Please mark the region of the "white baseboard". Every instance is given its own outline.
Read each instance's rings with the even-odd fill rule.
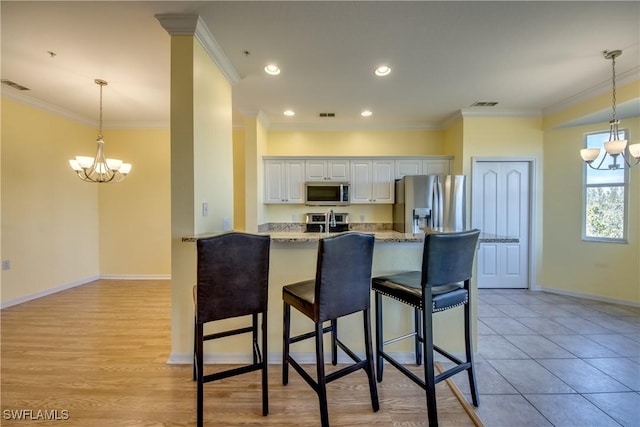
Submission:
[[[99,279],[99,276],[92,276],[52,288],[44,290],[28,295],[11,300],[6,301],[1,303],[0,309],[6,308],[29,301],[53,294],[88,283]]]
[[[99,279],[112,280],[171,280],[171,275],[100,275]]]
[[[597,301],[617,304],[629,306],[634,307],[640,307],[640,302],[637,302],[607,297],[583,293],[582,292],[570,291],[550,287],[542,286],[536,286],[536,290],[560,295],[576,297]]]
[[[3,302],[0,305],[0,310],[6,308],[53,294],[79,286],[101,279],[112,280],[171,280],[171,275],[101,275],[99,276],[92,276],[52,288],[46,289],[38,292],[14,299]]]

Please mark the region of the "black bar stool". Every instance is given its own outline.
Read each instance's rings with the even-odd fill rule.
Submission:
[[[471,333],[470,304],[470,283],[479,230],[437,234],[427,234],[424,242],[422,270],[401,273],[373,278],[372,287],[375,293],[376,323],[376,340],[377,378],[380,383],[383,377],[384,359],[425,390],[430,427],[438,426],[435,390],[435,384],[463,371],[467,370],[473,404],[478,407],[479,399],[473,361],[473,351]],[[461,360],[433,343],[432,314],[459,306],[464,306],[464,335],[466,360]],[[415,332],[396,338],[384,341],[383,332],[382,296],[388,297],[413,307],[415,316]],[[424,353],[424,378],[420,378],[384,351],[384,346],[405,338],[415,338],[416,365],[420,365]],[[437,375],[434,372],[434,350],[455,363],[455,366]]]
[[[229,233],[197,241],[197,284],[194,289],[195,309],[194,342],[194,377],[197,381],[197,426],[203,426],[203,387],[204,383],[218,380],[262,369],[262,415],[268,415],[267,344],[267,307],[270,237],[236,232]],[[207,375],[204,372],[203,351],[204,341],[213,340],[245,333],[252,333],[253,360],[251,364]],[[251,315],[251,326],[223,331],[204,335],[204,323],[247,315]],[[258,346],[258,314],[261,314],[262,323],[261,328],[262,344]]]
[[[283,385],[288,384],[288,369],[289,363],[318,394],[322,427],[329,427],[327,403],[326,384],[362,368],[367,373],[373,411],[379,411],[379,404],[376,383],[374,377],[374,368],[371,331],[370,310],[371,275],[374,240],[374,235],[355,233],[345,233],[340,235],[324,238],[319,241],[315,280],[310,280],[288,285],[283,288],[284,319],[283,344]],[[356,312],[363,312],[365,348],[366,356],[364,361],[338,339],[337,319]],[[313,379],[290,355],[290,344],[310,338],[315,338],[317,380]],[[331,331],[332,364],[337,365],[337,348],[339,347],[356,363],[325,375],[323,343],[323,334]],[[316,330],[290,338],[291,305],[315,323]],[[330,325],[323,328],[323,323],[328,321]]]

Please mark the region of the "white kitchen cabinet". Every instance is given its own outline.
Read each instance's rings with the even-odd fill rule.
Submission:
[[[395,178],[400,179],[407,175],[422,175],[423,165],[424,160],[420,159],[395,159]]]
[[[304,204],[304,198],[305,166],[305,160],[277,160],[269,159],[264,161],[265,180],[264,181],[265,188],[264,203],[279,204],[289,203],[290,204]]]
[[[450,173],[450,159],[435,159],[413,158],[408,158],[404,159],[395,159],[395,178],[399,179],[407,175],[420,175],[435,174],[446,175]]]
[[[306,162],[306,181],[350,181],[350,161],[346,159],[308,159]]]
[[[351,160],[351,204],[394,204],[395,161],[391,159],[365,160]]]
[[[446,175],[450,174],[450,160],[446,159],[428,159],[426,160],[422,160],[422,166],[423,174],[435,174]]]

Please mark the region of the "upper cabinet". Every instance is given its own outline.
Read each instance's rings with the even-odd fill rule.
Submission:
[[[451,160],[447,159],[429,159],[427,160],[423,160],[423,174],[427,175],[431,174],[435,174],[446,175],[450,174],[450,164]]]
[[[395,159],[395,178],[399,179],[406,175],[418,175],[437,174],[446,175],[450,173],[450,159],[433,159],[411,158],[404,159]]]
[[[285,203],[300,204],[304,203],[305,162],[305,160],[282,160],[266,159],[264,163],[265,179],[264,183],[265,187],[264,203],[274,203],[281,204]]]
[[[306,159],[306,181],[350,181],[350,161],[346,159]]]
[[[394,204],[394,191],[395,187],[394,182],[395,161],[392,159],[381,159],[377,160],[351,160],[351,204]]]
[[[395,162],[395,178],[399,179],[406,175],[421,175],[423,167],[423,159],[396,159]]]
[[[345,181],[351,183],[350,200],[351,204],[394,204],[395,180],[407,175],[436,174],[450,174],[451,156],[379,157],[302,157],[298,158],[285,156],[279,157],[264,157],[264,204],[304,204],[304,185],[306,181]]]

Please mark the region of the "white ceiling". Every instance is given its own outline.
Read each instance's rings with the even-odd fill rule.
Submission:
[[[289,1],[280,2],[146,1],[102,2],[86,1],[1,1],[1,76],[31,89],[23,93],[2,84],[2,95],[24,100],[91,123],[98,121],[98,88],[93,82],[96,77],[110,82],[104,90],[104,126],[165,126],[169,123],[170,38],[154,15],[176,13],[199,14],[241,78],[232,86],[234,110],[253,116],[261,111],[272,129],[333,129],[438,128],[461,110],[473,114],[479,107],[469,108],[476,101],[499,101],[498,107],[480,109],[480,114],[541,115],[593,95],[611,90],[611,62],[603,59],[602,50],[623,49],[623,55],[617,59],[618,85],[640,77],[640,1],[564,2],[473,2]],[[392,74],[384,79],[373,76],[374,67],[383,63],[392,66]],[[262,67],[273,60],[283,71],[277,78],[266,75]],[[638,115],[638,101],[620,106],[620,116]],[[336,118],[318,118],[320,112],[335,112]],[[367,107],[374,115],[365,119],[358,114]],[[285,108],[297,111],[295,117],[284,117]],[[605,121],[610,110],[601,114]]]

